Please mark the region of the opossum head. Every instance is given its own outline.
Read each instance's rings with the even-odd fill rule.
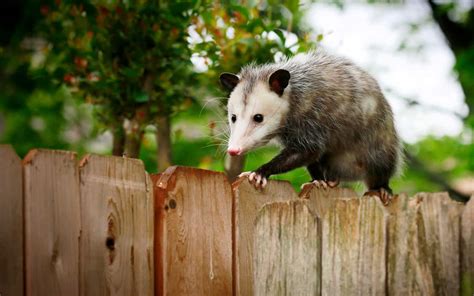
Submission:
[[[228,152],[231,156],[240,155],[266,144],[276,136],[289,110],[289,101],[288,88],[290,73],[286,70],[280,69],[263,78],[251,79],[228,73],[221,74],[220,81],[224,87],[231,91],[227,107],[230,130],[230,136],[228,144]]]

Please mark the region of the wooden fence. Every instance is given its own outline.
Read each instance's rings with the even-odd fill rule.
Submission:
[[[10,146],[0,146],[0,295],[320,295],[474,295],[474,199],[465,205],[451,200],[446,193],[421,193],[410,198],[404,195],[397,196],[388,207],[384,207],[377,198],[356,196],[353,191],[346,189],[319,190],[307,185],[298,195],[287,182],[271,181],[264,191],[256,191],[244,178],[231,185],[222,173],[183,167],[171,167],[161,174],[148,176],[140,160],[116,157],[89,155],[79,161],[75,153],[49,150],[33,150],[21,161]]]

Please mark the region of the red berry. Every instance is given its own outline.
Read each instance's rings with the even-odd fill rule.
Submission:
[[[77,80],[76,77],[75,77],[71,74],[66,74],[63,78],[64,82],[68,83],[69,84],[75,84]]]
[[[42,5],[40,8],[40,13],[45,16],[48,15],[49,11],[49,6],[45,5]]]
[[[97,75],[93,73],[89,73],[87,76],[87,80],[91,82],[96,82],[100,80],[99,76],[97,76]]]
[[[83,68],[83,69],[87,67],[88,63],[88,61],[86,59],[78,57],[75,57],[74,60],[75,65],[79,68]]]

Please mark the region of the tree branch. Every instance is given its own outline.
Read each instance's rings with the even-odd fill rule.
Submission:
[[[471,38],[472,34],[471,30],[460,24],[451,20],[448,15],[448,11],[444,9],[439,5],[434,2],[434,0],[427,0],[428,3],[432,11],[433,19],[437,22],[439,26],[446,38],[452,50],[456,51],[467,48],[469,47],[472,41]]]

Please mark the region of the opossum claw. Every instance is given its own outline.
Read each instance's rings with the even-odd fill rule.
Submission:
[[[253,182],[254,178],[258,175],[254,172],[251,172],[249,176],[249,181],[252,182]]]
[[[314,180],[311,182],[315,187],[320,188],[326,189],[328,188],[328,184],[325,181],[321,180]]]
[[[378,196],[383,204],[385,206],[389,205],[392,199],[392,196],[389,191],[388,192],[385,188],[381,188],[378,190],[370,190],[365,193],[364,192],[364,196]]]
[[[255,181],[255,188],[258,189],[264,189],[267,184],[267,178],[262,175],[255,173],[256,174]]]
[[[328,189],[329,188],[334,188],[338,186],[339,185],[339,181],[330,181],[318,180],[314,180],[309,184],[312,184],[318,188]]]
[[[267,178],[255,172],[243,172],[237,177],[248,177],[249,182],[253,184],[254,185],[256,189],[261,189],[265,188],[268,182]]]
[[[243,176],[248,176],[253,172],[249,171],[247,172],[243,172],[238,175],[238,178],[245,177]]]

